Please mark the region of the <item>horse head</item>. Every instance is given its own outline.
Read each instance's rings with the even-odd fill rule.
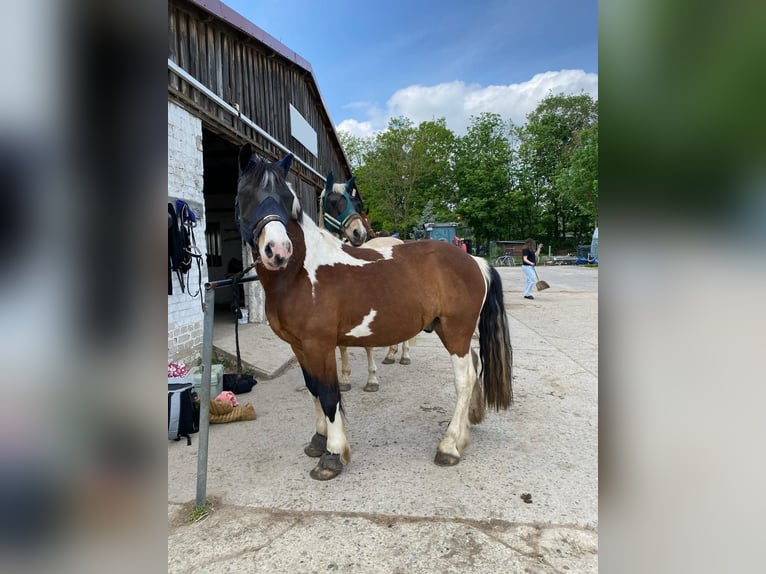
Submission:
[[[260,260],[268,270],[278,270],[286,267],[292,254],[293,248],[287,230],[289,217],[299,222],[303,214],[297,197],[286,180],[293,157],[291,153],[279,161],[273,163],[253,156],[253,151],[250,144],[246,144],[240,149],[238,188],[235,209],[235,214],[243,241],[252,247],[254,260]]]
[[[365,242],[367,235],[360,213],[362,204],[361,198],[355,184],[354,176],[344,184],[335,184],[332,172],[329,172],[326,181],[326,185],[320,198],[320,208],[322,221],[325,228],[342,239],[347,238],[352,245],[358,246]]]

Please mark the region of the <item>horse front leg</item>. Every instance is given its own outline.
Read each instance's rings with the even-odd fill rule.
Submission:
[[[326,434],[324,449],[315,468],[311,470],[310,476],[317,480],[329,480],[336,477],[343,470],[343,464],[348,464],[351,459],[350,447],[346,437],[343,423],[341,395],[338,382],[334,348],[330,348],[323,352],[308,353],[304,351],[296,354],[300,362],[306,386],[313,397],[316,417],[316,432],[311,442],[303,451],[313,457],[322,447],[322,429]]]
[[[339,348],[341,360],[341,377],[339,386],[341,392],[345,392],[350,391],[351,386],[350,383],[350,377],[351,371],[348,356],[347,347],[340,346]]]
[[[469,441],[469,421],[468,414],[474,385],[477,384],[477,376],[470,351],[463,356],[451,355],[455,378],[456,398],[456,404],[454,414],[445,434],[438,447],[434,462],[441,466],[454,466],[460,461],[461,454]]]
[[[377,392],[379,389],[379,382],[376,376],[377,368],[374,359],[373,348],[367,347],[365,350],[367,355],[368,367],[368,379],[366,385],[362,390],[369,392]]]
[[[327,429],[326,418],[323,411],[318,397],[313,397],[316,420],[315,428],[315,432],[309,444],[304,449],[305,454],[311,457],[316,458],[321,457],[327,449]]]

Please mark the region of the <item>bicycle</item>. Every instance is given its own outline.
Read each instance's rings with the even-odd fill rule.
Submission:
[[[500,256],[496,258],[495,263],[495,267],[506,266],[515,266],[516,264],[514,259],[512,255],[506,254]]]

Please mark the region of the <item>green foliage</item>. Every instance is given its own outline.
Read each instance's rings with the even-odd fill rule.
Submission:
[[[597,217],[597,139],[587,137],[583,140],[583,134],[597,133],[598,107],[589,95],[566,96],[561,94],[547,96],[527,118],[527,123],[516,130],[520,142],[517,161],[518,188],[521,193],[527,195],[534,219],[527,235],[547,238],[549,243],[559,246],[570,244],[574,245],[585,240]],[[582,181],[589,178],[591,191],[587,194],[583,191]],[[589,165],[586,159],[587,154],[596,159],[593,169],[584,169]],[[594,144],[589,150],[581,149],[583,142]],[[577,168],[570,165],[574,157],[581,163]]]
[[[446,120],[441,118],[416,125],[406,117],[392,118],[386,130],[368,138],[358,138],[342,131],[339,135],[348,159],[352,166],[373,227],[399,233],[402,238],[413,237],[426,221],[459,221],[469,227],[475,246],[488,246],[489,241],[533,237],[557,249],[573,247],[588,240],[598,219],[598,103],[585,94],[571,96],[551,94],[541,101],[522,126],[517,126],[490,112],[473,116],[466,134],[460,138],[446,127]]]
[[[355,136],[349,132],[345,131],[341,131],[337,134],[351,168],[355,173],[364,163],[364,156],[370,145],[370,143],[367,139]]]
[[[470,226],[475,244],[487,244],[490,240],[502,238],[509,214],[505,211],[510,190],[509,164],[510,150],[508,126],[498,114],[484,113],[472,118],[466,135],[459,139],[455,161],[455,181],[457,185],[452,198],[456,212],[460,215],[463,222]]]
[[[566,198],[572,205],[578,206],[582,214],[596,227],[598,216],[598,123],[577,133],[567,161],[558,172],[554,179],[554,186],[562,198]]]
[[[393,118],[385,131],[364,142],[354,141],[355,150],[363,149],[363,164],[356,169],[357,182],[369,213],[372,225],[377,230],[384,229],[392,233],[398,232],[402,238],[407,237],[426,204],[431,201],[437,217],[445,216],[448,210],[443,201],[443,190],[451,184],[451,166],[455,137],[447,127],[444,119],[421,123],[417,128],[408,118]]]

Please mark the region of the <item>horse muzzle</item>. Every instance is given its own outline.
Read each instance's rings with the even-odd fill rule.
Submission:
[[[282,236],[277,233],[269,233],[270,229],[267,226],[262,235],[263,239],[259,248],[260,259],[263,265],[268,269],[274,271],[284,269],[288,264],[293,251],[292,243],[286,233]],[[274,226],[279,226],[284,231],[280,223],[274,222]]]
[[[354,246],[357,247],[361,246],[367,239],[367,233],[361,218],[358,215],[354,218],[344,227],[344,233],[349,242]]]

